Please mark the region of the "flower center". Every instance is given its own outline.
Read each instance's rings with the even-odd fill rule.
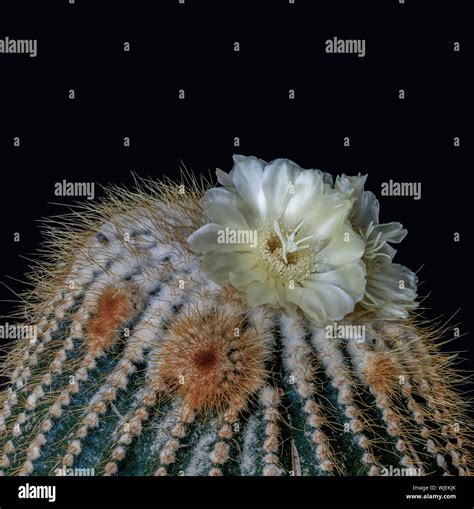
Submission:
[[[260,240],[258,252],[260,260],[268,272],[278,277],[285,282],[296,281],[306,279],[310,274],[316,270],[316,264],[313,256],[318,252],[318,249],[312,249],[308,243],[312,236],[306,236],[296,240],[297,236],[304,224],[304,219],[294,229],[288,229],[281,226],[277,220],[266,224],[259,233],[258,237]]]

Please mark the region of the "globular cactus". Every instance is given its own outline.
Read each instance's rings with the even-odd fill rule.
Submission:
[[[206,263],[187,240],[208,221],[202,199],[210,185],[189,178],[181,183],[141,181],[134,192],[113,188],[101,205],[91,205],[48,224],[48,258],[31,273],[36,288],[27,296],[27,308],[21,310],[37,328],[37,335],[16,340],[2,364],[1,374],[9,380],[0,395],[0,471],[2,475],[248,475],[383,475],[401,467],[413,475],[468,475],[472,469],[469,449],[470,423],[456,385],[463,380],[450,366],[454,357],[440,352],[436,339],[443,333],[410,312],[410,317],[385,317],[359,304],[336,323],[314,320],[305,312],[276,304],[250,304],[236,285],[217,283],[201,265]],[[269,249],[290,265],[305,246],[274,222]],[[234,194],[228,175],[218,177]],[[365,266],[376,257],[367,255]]]

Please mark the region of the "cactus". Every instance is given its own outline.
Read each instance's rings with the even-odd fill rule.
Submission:
[[[80,472],[107,475],[383,475],[391,468],[405,468],[417,475],[468,475],[472,469],[469,449],[470,423],[458,386],[464,378],[452,368],[454,356],[440,352],[439,343],[446,330],[413,314],[407,319],[380,319],[358,306],[332,329],[336,334],[328,338],[328,328],[303,316],[296,317],[269,306],[248,306],[241,293],[231,286],[217,284],[202,270],[199,258],[186,239],[206,222],[199,201],[210,184],[188,176],[182,183],[139,181],[134,191],[112,187],[103,201],[46,223],[46,258],[29,274],[35,288],[24,296],[25,305],[18,311],[37,327],[37,335],[16,340],[3,360],[0,372],[8,381],[0,394],[0,475],[70,475]],[[363,326],[365,339],[352,332]]]

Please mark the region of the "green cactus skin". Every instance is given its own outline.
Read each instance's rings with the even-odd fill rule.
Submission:
[[[310,475],[389,475],[400,468],[409,475],[470,475],[471,465],[469,446],[470,424],[456,386],[462,379],[450,366],[453,357],[440,352],[435,341],[441,332],[412,320],[387,322],[357,310],[339,326],[364,326],[365,341],[349,335],[330,339],[326,328],[266,308],[248,309],[235,291],[217,286],[200,271],[200,262],[187,246],[185,238],[203,223],[198,202],[206,185],[187,180],[184,190],[170,182],[155,184],[143,180],[135,191],[112,189],[105,201],[48,224],[48,258],[30,275],[36,287],[27,297],[26,314],[37,328],[37,339],[17,339],[4,361],[0,373],[9,380],[0,394],[0,475]],[[199,349],[208,339],[211,347],[203,353]]]

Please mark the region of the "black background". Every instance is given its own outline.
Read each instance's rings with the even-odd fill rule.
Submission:
[[[472,284],[471,215],[472,192],[468,182],[472,168],[472,52],[469,2],[457,0],[435,2],[425,1],[299,0],[185,0],[136,1],[61,0],[2,0],[0,7],[0,38],[38,39],[38,57],[0,54],[1,279],[16,292],[25,287],[7,276],[22,280],[29,262],[19,257],[33,254],[41,241],[38,219],[67,211],[72,199],[54,197],[54,184],[59,181],[96,182],[96,194],[100,195],[98,184],[117,183],[132,186],[131,171],[154,178],[178,175],[181,164],[196,173],[231,169],[233,152],[269,160],[285,156],[305,167],[346,174],[369,173],[368,186],[380,199],[382,221],[400,220],[410,231],[395,260],[418,272],[427,318],[453,316],[465,336],[450,345],[450,349],[469,350],[462,355],[472,359],[469,288]],[[334,37],[366,40],[366,56],[325,54],[325,41]],[[390,179],[400,182],[421,182],[422,197],[417,202],[410,197],[381,197],[380,185]],[[9,289],[0,286],[0,299],[7,301],[15,298]],[[11,313],[12,302],[1,302],[0,315]],[[131,137],[131,148],[123,147],[123,137]],[[185,89],[186,100],[178,100],[178,89]],[[13,137],[21,137],[21,147],[13,147]],[[461,147],[452,146],[455,135],[461,138]],[[15,231],[22,235],[19,244],[12,241]],[[459,41],[461,52],[453,52],[454,41]],[[454,232],[460,232],[461,242],[453,242]],[[75,101],[68,98],[69,89],[75,89]],[[399,89],[405,89],[406,99],[399,100]],[[344,147],[344,136],[350,137],[351,147]],[[122,49],[126,40],[131,46],[129,54]],[[289,89],[295,90],[295,100],[289,100]],[[233,51],[236,40],[240,43],[240,52]],[[240,138],[240,147],[234,147],[234,137]],[[472,360],[461,367],[472,370]]]
[[[199,0],[122,1],[63,0],[51,1],[3,0],[0,9],[0,37],[38,39],[38,56],[0,54],[0,165],[2,188],[0,200],[2,273],[21,280],[29,264],[18,255],[31,256],[41,241],[38,219],[63,212],[73,199],[54,195],[54,183],[64,180],[98,184],[117,183],[132,185],[132,170],[145,177],[178,176],[182,164],[196,173],[231,169],[233,152],[269,159],[287,157],[304,166],[345,174],[369,173],[368,186],[380,198],[382,221],[400,220],[410,231],[395,260],[418,272],[428,317],[456,315],[463,334],[469,332],[468,287],[472,282],[472,254],[469,248],[471,187],[467,183],[470,173],[472,80],[470,74],[473,60],[467,2],[366,1],[254,0]],[[366,56],[325,54],[325,40],[335,37],[366,40]],[[422,198],[380,196],[381,183],[390,180],[421,183]],[[10,291],[0,287],[0,299],[14,299]],[[2,280],[16,291],[22,286],[3,276]],[[469,338],[461,338],[455,348],[469,347]],[[8,315],[12,304],[2,304],[0,311]],[[131,148],[123,147],[123,137],[131,137]],[[178,100],[178,89],[185,89],[186,100]],[[453,147],[453,136],[460,136],[461,147]],[[21,147],[13,147],[13,137],[21,137]],[[398,89],[405,89],[406,100],[398,99]],[[460,42],[461,52],[453,52],[454,41]],[[76,100],[68,99],[69,89],[75,89]],[[130,42],[130,53],[123,52],[124,41]],[[453,242],[454,231],[461,234],[461,242]],[[12,241],[15,231],[21,234],[21,242]],[[351,147],[344,147],[344,136],[350,137]],[[234,52],[234,41],[240,42],[240,52]],[[295,100],[289,100],[289,89],[295,90]],[[240,147],[234,147],[234,137],[240,138]]]

